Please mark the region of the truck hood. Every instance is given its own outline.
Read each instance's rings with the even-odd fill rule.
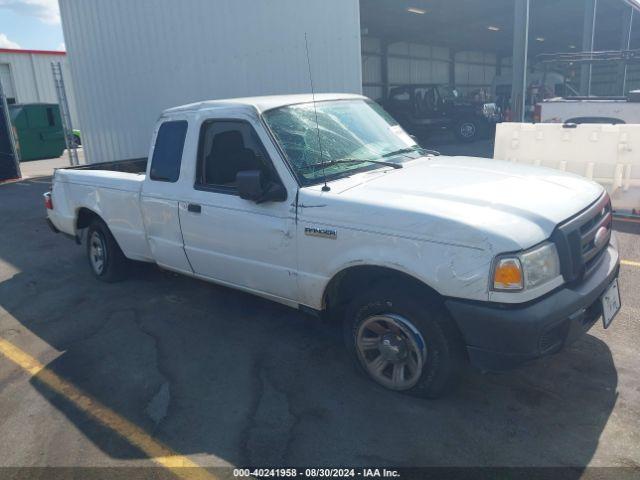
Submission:
[[[335,202],[336,208],[317,208],[312,216],[322,216],[330,210],[332,218],[342,224],[354,224],[370,229],[472,247],[506,252],[529,248],[549,238],[556,226],[580,212],[598,199],[605,191],[600,185],[572,174],[544,168],[520,165],[496,160],[465,157],[429,157],[405,163],[403,170],[377,170],[331,183],[332,192],[321,199],[302,198],[310,202],[329,201],[328,206]]]

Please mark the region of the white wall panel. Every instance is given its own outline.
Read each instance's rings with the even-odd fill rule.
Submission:
[[[410,53],[410,47],[408,43],[402,42],[396,42],[398,43],[393,43],[389,45],[388,50],[389,55],[399,55],[408,56]]]
[[[432,54],[431,58],[440,60],[449,61],[450,59],[450,49],[443,47],[432,47]]]
[[[8,66],[13,82],[15,98],[18,103],[58,103],[51,67],[51,62],[60,62],[63,67],[63,73],[65,77],[66,88],[72,119],[74,126],[79,125],[73,85],[67,56],[58,54],[32,53],[25,51],[24,53],[12,52],[0,52],[0,64]],[[3,86],[5,82],[3,77]]]
[[[488,90],[494,80],[496,73],[497,58],[495,54],[480,52],[466,51],[456,53],[456,64],[455,68],[456,84],[464,92],[474,90],[481,87]]]
[[[383,91],[383,87],[369,86],[364,86],[363,89],[363,95],[364,95],[374,100],[378,100],[382,98]]]
[[[8,98],[14,98],[17,96],[13,78],[11,66],[9,63],[0,63],[0,82],[2,85],[4,95]]]
[[[449,63],[440,61],[432,61],[432,82],[440,84],[449,84],[450,82],[449,75],[450,77]]]
[[[400,42],[389,45],[389,80],[391,84],[449,83],[449,48],[433,47],[428,45],[414,44]]]
[[[359,6],[358,0],[268,0],[180,0],[60,0],[61,11],[66,44],[70,59],[87,157],[92,162],[146,156],[153,125],[161,111],[169,107],[202,100],[256,95],[310,92],[304,36],[308,32],[315,88],[319,92],[362,92],[362,77]]]
[[[429,45],[413,44],[409,44],[409,54],[411,57],[424,58],[431,58],[432,54],[432,49]]]
[[[390,57],[388,59],[388,76],[390,84],[404,84],[411,83],[411,64],[412,60],[406,58]]]
[[[381,66],[381,57],[376,55],[369,55],[363,54],[362,59],[362,68],[363,82],[365,85],[369,83],[382,83]]]

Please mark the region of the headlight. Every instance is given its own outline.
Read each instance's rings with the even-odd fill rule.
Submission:
[[[561,275],[559,257],[554,243],[546,243],[534,249],[518,255],[500,257],[496,260],[493,272],[493,290],[500,291],[520,291],[537,287],[555,279]]]

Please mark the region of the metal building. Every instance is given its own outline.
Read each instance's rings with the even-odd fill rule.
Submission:
[[[66,83],[67,93],[73,124],[78,127],[78,117],[70,70],[66,53],[57,51],[0,49],[0,80],[9,104],[18,103],[22,104],[35,103],[58,103],[51,65],[52,62],[61,62]]]
[[[71,66],[80,112],[86,158],[93,162],[146,156],[154,123],[161,111],[172,106],[208,99],[269,94],[300,93],[309,91],[309,72],[305,47],[305,32],[308,36],[313,79],[317,91],[361,92],[359,8],[357,0],[278,0],[274,1],[238,0],[139,0],[61,0],[60,5],[66,45],[72,61]]]
[[[375,99],[384,97],[394,85],[432,83],[456,85],[463,93],[485,95],[496,94],[496,78],[511,78],[502,86],[521,100],[525,96],[526,76],[534,67],[536,55],[547,52],[640,48],[640,4],[634,0],[427,0],[109,0],[60,0],[61,16],[75,89],[87,160],[95,162],[146,156],[154,122],[164,108],[201,100],[253,95],[310,92],[309,72],[305,50],[305,32],[309,39],[311,71],[317,92],[363,92]],[[640,83],[640,72],[615,65],[573,71],[571,81],[586,83],[592,93],[615,91]]]

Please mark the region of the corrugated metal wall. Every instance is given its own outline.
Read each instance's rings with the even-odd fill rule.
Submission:
[[[398,42],[389,45],[388,52],[388,79],[390,86],[409,84],[451,84],[450,72],[451,54],[449,48],[402,42]],[[457,52],[455,56],[455,85],[463,94],[481,89],[489,93],[493,81],[497,71],[497,58],[495,54],[469,51],[470,52]],[[364,94],[374,99],[382,98],[382,78],[381,63],[382,47],[379,39],[372,37],[362,37],[362,58],[363,88]]]
[[[497,56],[492,53],[468,51],[469,52],[457,52],[455,60],[455,81],[456,85],[464,94],[479,89],[487,91],[489,90],[496,75],[497,67]]]
[[[17,103],[58,103],[51,67],[51,62],[62,62],[68,99],[74,127],[79,125],[76,104],[68,61],[65,55],[35,53],[10,53],[0,52],[0,65],[9,66],[2,69],[5,73],[2,78],[3,86],[8,83],[6,76],[6,70],[10,72]]]
[[[169,107],[196,101],[241,96],[306,92],[310,91],[304,37],[308,31],[315,87],[318,92],[338,91],[360,93],[362,88],[359,0],[272,0],[265,2],[250,0],[108,0],[60,0],[63,27],[74,80],[87,159],[92,162],[145,156],[154,123],[161,111]]]
[[[366,36],[362,38],[362,60],[363,94],[375,100],[381,99],[383,93],[382,86],[381,63],[381,56],[382,52],[381,47],[381,43],[379,39]]]

